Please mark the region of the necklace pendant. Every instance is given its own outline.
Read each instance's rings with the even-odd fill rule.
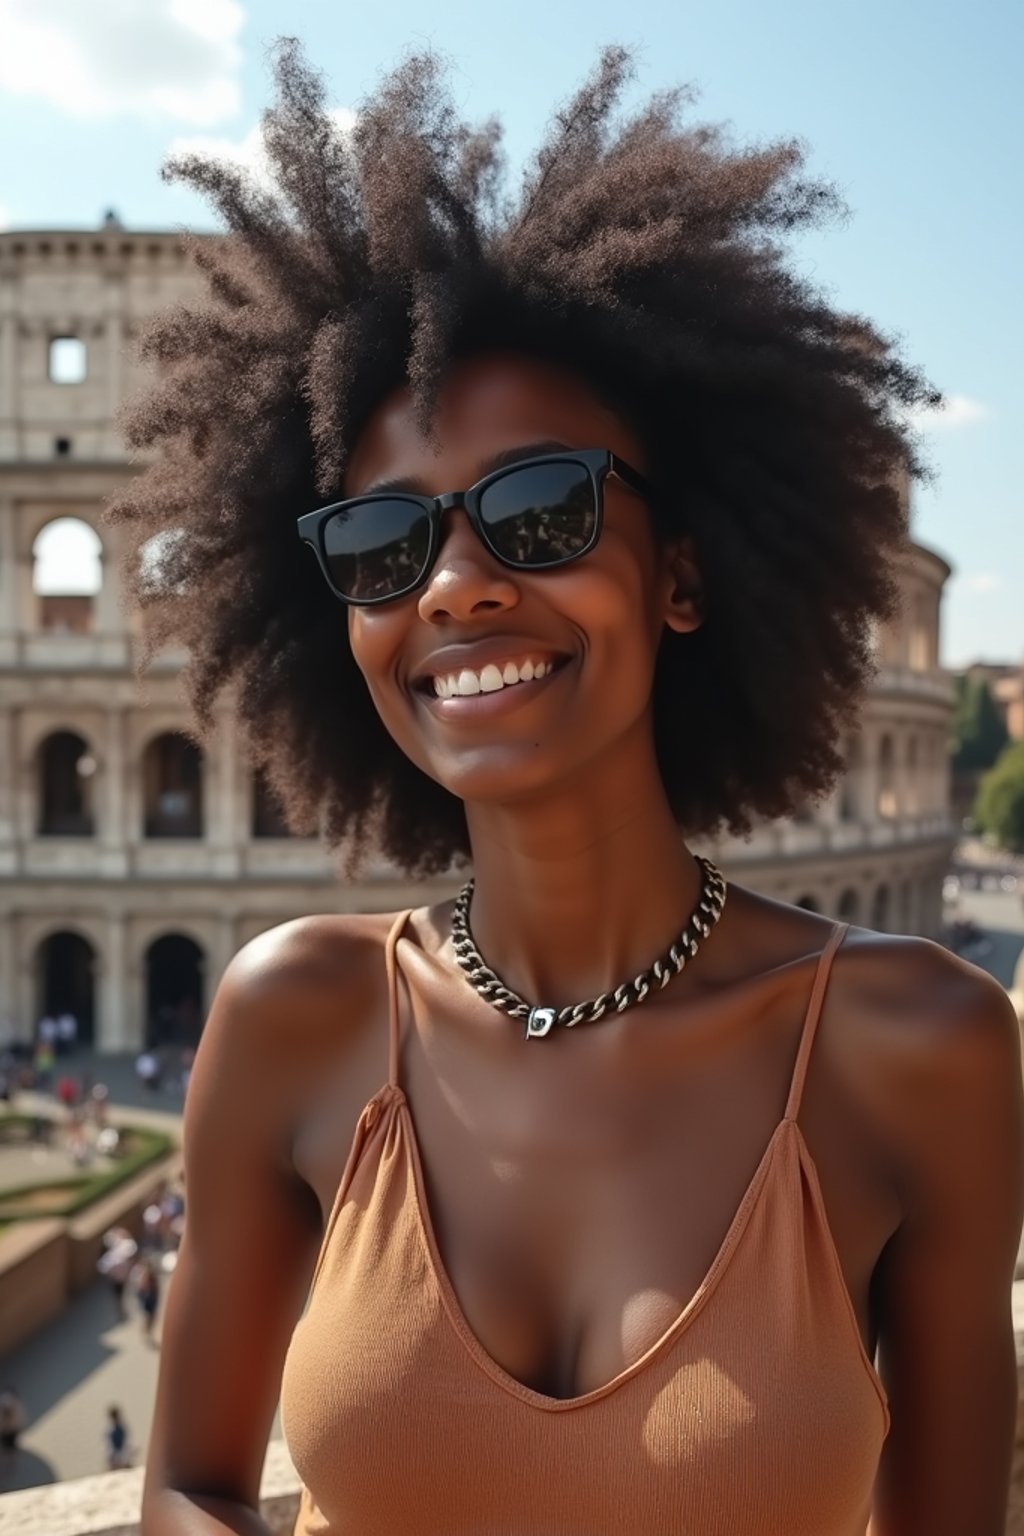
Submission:
[[[557,1014],[556,1009],[549,1007],[532,1007],[526,1020],[525,1039],[544,1037],[549,1033],[555,1022]]]

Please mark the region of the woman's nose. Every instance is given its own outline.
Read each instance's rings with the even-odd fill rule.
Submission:
[[[503,611],[513,608],[519,602],[519,591],[511,571],[495,559],[476,534],[464,510],[458,509],[446,514],[442,527],[441,546],[429,577],[419,594],[418,607],[420,617],[429,623],[448,619],[465,620],[489,611]]]

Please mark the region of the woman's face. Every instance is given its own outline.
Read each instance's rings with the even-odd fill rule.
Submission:
[[[623,758],[625,749],[652,753],[651,696],[656,653],[666,622],[677,630],[696,627],[691,603],[679,595],[679,567],[655,541],[647,505],[611,476],[605,482],[603,531],[595,548],[576,562],[547,572],[509,569],[496,561],[477,537],[461,507],[446,515],[438,557],[426,583],[412,594],[381,606],[349,609],[350,644],[382,721],[400,748],[417,766],[466,802],[511,802],[562,789],[578,793],[598,762]],[[466,489],[490,471],[496,455],[522,449],[610,448],[642,474],[646,467],[639,440],[578,376],[553,365],[517,355],[487,354],[454,365],[440,390],[434,447],[421,435],[408,389],[395,390],[375,411],[355,444],[343,494],[355,496],[395,479],[431,496]],[[545,674],[472,696],[438,697],[433,680],[491,667],[511,677],[508,665]]]

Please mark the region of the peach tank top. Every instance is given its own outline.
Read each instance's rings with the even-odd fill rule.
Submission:
[[[398,1080],[399,1036],[396,947],[407,913],[389,935],[386,952],[391,1001],[389,1079],[361,1114],[316,1266],[308,1307],[292,1338],[284,1370],[281,1419],[304,1489],[294,1536],[586,1536],[635,1531],[646,1536],[866,1536],[874,1478],[891,1417],[886,1393],[864,1349],[827,1220],[816,1169],[797,1122],[802,1088],[832,960],[846,929],[838,925],[821,956],[797,1053],[788,1101],[706,1277],[683,1311],[650,1350],[603,1386],[573,1399],[548,1398],[509,1376],[471,1333],[444,1267],[433,1232],[411,1111]]]

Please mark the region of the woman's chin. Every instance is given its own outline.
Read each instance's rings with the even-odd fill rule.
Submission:
[[[447,790],[470,807],[511,809],[558,792],[559,784],[565,793],[571,792],[571,777],[567,764],[562,769],[547,756],[541,744],[531,743],[516,746],[488,747],[460,753],[456,762],[451,758],[431,764],[427,769],[431,776]]]

